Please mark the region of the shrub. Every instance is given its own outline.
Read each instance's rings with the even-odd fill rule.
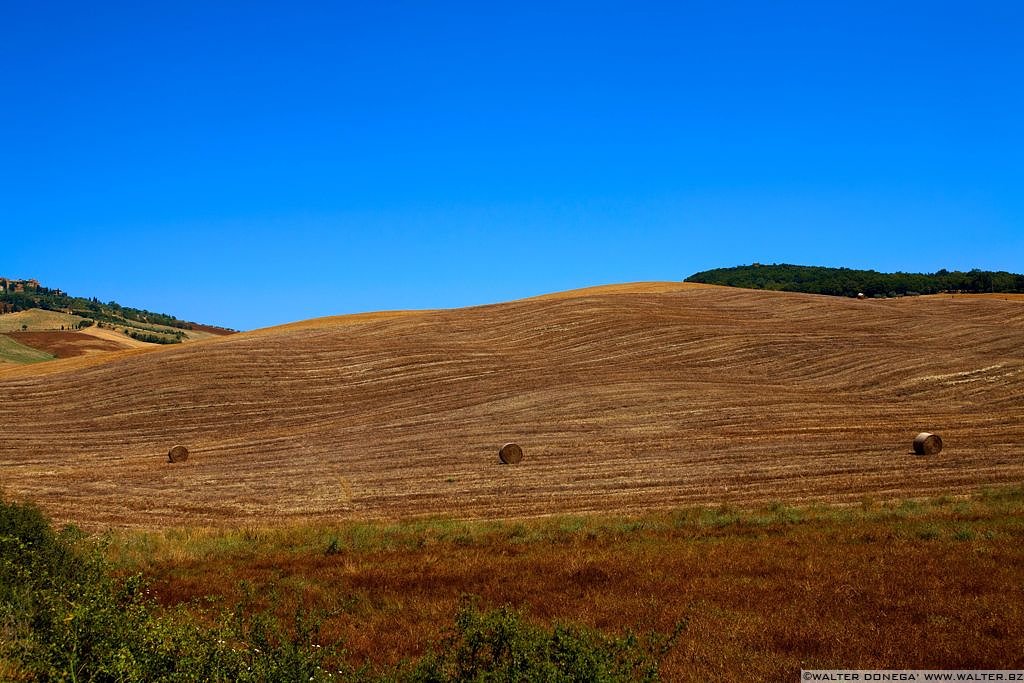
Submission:
[[[39,681],[320,681],[334,678],[323,663],[334,651],[312,644],[316,629],[298,617],[290,634],[268,615],[247,616],[240,610],[223,616],[215,628],[200,627],[184,612],[158,614],[140,575],[114,579],[104,558],[102,545],[88,542],[72,528],[56,534],[37,507],[0,502],[0,660],[12,661]]]
[[[549,630],[530,624],[518,613],[507,607],[491,611],[480,611],[472,601],[466,601],[458,613],[454,630],[443,645],[443,654],[428,655],[409,675],[409,681],[437,683],[461,681],[530,681],[575,682],[658,681],[658,662],[683,629],[682,623],[672,636],[650,636],[644,644],[633,635],[613,637],[576,625],[556,625]]]

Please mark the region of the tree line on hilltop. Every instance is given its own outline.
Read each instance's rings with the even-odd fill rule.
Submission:
[[[951,292],[976,293],[1024,293],[1024,275],[1000,271],[987,271],[976,269],[967,272],[942,269],[934,273],[883,273],[872,270],[779,264],[763,265],[762,264],[708,270],[691,275],[684,281],[744,288],[855,297],[862,294],[868,297],[905,296]]]
[[[69,311],[76,315],[113,323],[122,323],[126,321],[166,326],[182,329],[192,329],[192,324],[167,314],[153,312],[143,309],[122,306],[114,301],[104,303],[95,298],[72,297],[58,289],[53,289],[37,284],[33,281],[14,281],[3,279],[7,286],[0,288],[0,305],[0,310],[7,309],[10,313],[34,308],[55,311]],[[22,290],[16,291],[14,285],[20,285]]]

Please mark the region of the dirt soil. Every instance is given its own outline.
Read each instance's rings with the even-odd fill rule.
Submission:
[[[53,354],[58,358],[67,358],[105,352],[121,350],[132,347],[132,344],[122,343],[116,340],[99,338],[85,332],[73,331],[61,331],[29,332],[14,332],[7,335],[19,343]]]
[[[172,346],[0,370],[0,486],[4,495],[35,500],[58,519],[88,526],[267,525],[303,519],[388,518],[442,514],[463,517],[530,517],[558,512],[637,511],[683,505],[817,500],[826,502],[963,492],[1024,479],[1024,305],[998,298],[922,297],[874,301],[663,283],[584,290],[492,306],[368,316],[351,325],[343,316]],[[910,455],[911,442],[919,430],[940,433],[946,449],[931,458]],[[522,445],[526,458],[517,466],[498,465],[497,448],[510,440]],[[167,464],[167,449],[180,442],[193,452],[187,464]]]
[[[194,323],[188,323],[191,327],[190,331],[203,332],[216,336],[227,336],[235,333],[236,331],[225,328],[209,325]]]

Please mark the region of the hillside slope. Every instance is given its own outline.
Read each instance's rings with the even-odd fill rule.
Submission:
[[[62,312],[39,309],[29,309],[11,313],[0,313],[0,335],[7,352],[0,353],[0,372],[13,364],[22,364],[50,359],[102,354],[130,349],[151,348],[162,343],[187,342],[232,334],[233,330],[188,322],[189,329],[181,329],[164,326],[136,323],[122,324],[102,323],[96,324],[94,320]],[[10,352],[13,342],[29,349],[31,354]]]
[[[0,333],[6,333],[26,329],[34,331],[49,331],[65,329],[77,329],[77,325],[85,319],[79,316],[62,312],[36,309],[30,309],[11,313],[0,313]]]
[[[18,364],[18,365],[41,362],[50,360],[55,357],[51,354],[20,342],[8,335],[0,334],[0,369],[10,364]]]
[[[857,501],[861,498],[962,491],[1024,478],[1024,307],[1013,301],[942,296],[882,301],[864,301],[671,283],[590,289],[486,307],[324,319],[170,347],[40,364],[0,372],[0,472],[4,495],[35,499],[59,519],[90,525],[271,524],[295,518],[382,517],[443,513],[464,516],[529,516],[561,511],[628,511],[680,505],[779,500]],[[922,459],[908,454],[911,439],[920,430],[940,432],[947,446],[940,456]],[[498,466],[496,449],[513,439],[523,446],[527,457],[519,466]],[[166,450],[178,442],[193,449],[187,464],[166,464]]]

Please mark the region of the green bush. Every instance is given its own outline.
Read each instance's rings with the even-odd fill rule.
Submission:
[[[443,645],[443,654],[426,656],[409,674],[408,680],[425,683],[443,683],[461,681],[516,681],[579,682],[658,681],[658,661],[673,644],[684,627],[681,623],[671,637],[652,635],[643,643],[632,634],[614,638],[577,625],[556,625],[549,630],[528,623],[516,612],[508,608],[481,612],[473,602],[466,602],[458,613],[454,630]]]
[[[102,545],[91,543],[72,528],[56,534],[37,507],[0,502],[0,659],[12,661],[37,681],[317,681],[335,680],[324,663],[336,651],[313,644],[316,629],[299,618],[290,634],[268,615],[247,617],[241,609],[223,616],[214,628],[200,626],[185,612],[158,613],[140,575],[114,579],[104,558]]]
[[[164,344],[172,344],[181,343],[182,337],[178,335],[173,335],[153,334],[145,332],[141,332],[130,328],[125,328],[124,333],[136,340],[149,343]]]

